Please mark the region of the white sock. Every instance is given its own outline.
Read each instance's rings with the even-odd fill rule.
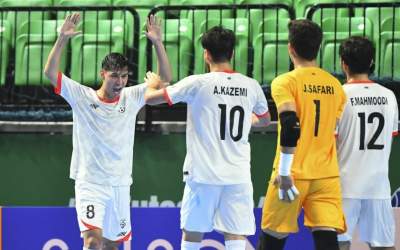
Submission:
[[[83,250],[94,250],[96,249],[91,249],[83,247]]]
[[[225,246],[226,250],[245,250],[246,246],[246,241],[244,240],[229,240],[225,241]]]
[[[181,250],[199,250],[201,246],[201,242],[191,242],[182,240],[181,245]]]

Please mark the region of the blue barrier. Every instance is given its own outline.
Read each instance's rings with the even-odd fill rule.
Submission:
[[[3,250],[68,250],[78,250],[82,249],[82,241],[79,235],[79,230],[76,218],[76,213],[74,208],[61,207],[6,207],[2,209],[2,232]],[[132,220],[132,241],[120,247],[121,250],[179,250],[181,234],[179,227],[179,208],[132,208],[131,212]],[[313,250],[311,233],[303,226],[303,216],[299,217],[300,231],[298,234],[290,236],[285,250],[300,249],[309,250]],[[206,234],[203,244],[209,245],[202,248],[202,250],[223,250],[223,236],[215,232]],[[246,250],[253,250],[255,246],[260,227],[261,209],[257,208],[255,211],[257,226],[257,231],[256,235],[249,237],[249,244]]]

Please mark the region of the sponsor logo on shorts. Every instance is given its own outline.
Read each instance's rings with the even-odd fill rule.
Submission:
[[[400,207],[400,187],[398,187],[396,191],[393,193],[392,198],[392,207]]]
[[[121,232],[116,236],[118,237],[122,237],[126,235],[127,233],[127,231],[123,231],[125,232]]]

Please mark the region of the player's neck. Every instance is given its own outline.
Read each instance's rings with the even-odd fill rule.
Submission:
[[[225,62],[223,63],[210,64],[209,67],[210,65],[210,72],[229,72],[233,71],[232,67],[229,62]]]
[[[369,79],[368,74],[354,74],[350,75],[347,75],[347,83],[359,83],[364,82],[366,83],[373,82]]]
[[[298,59],[298,58],[293,61],[294,67],[295,69],[299,68],[312,67],[318,67],[316,61],[316,60],[309,61],[301,59]]]
[[[119,95],[116,95],[111,93],[107,93],[106,88],[105,90],[104,83],[98,91],[97,89],[96,94],[98,97],[102,102],[111,103],[118,101],[119,97]]]

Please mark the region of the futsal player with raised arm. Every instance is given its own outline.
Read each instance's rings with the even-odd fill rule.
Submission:
[[[375,52],[372,42],[363,37],[352,37],[342,42],[339,50],[342,68],[347,78],[347,83],[343,86],[348,98],[342,117],[338,124],[337,145],[344,210],[348,227],[348,232],[339,236],[341,250],[349,250],[354,229],[358,227],[360,238],[369,245],[371,249],[394,250],[395,234],[395,226],[388,173],[389,169],[389,158],[393,136],[398,134],[398,110],[396,97],[392,91],[370,80],[369,75],[372,71],[373,59]]]
[[[103,59],[100,74],[103,80],[101,87],[97,90],[83,85],[67,77],[59,71],[59,66],[61,54],[69,39],[81,32],[75,30],[80,18],[79,14],[75,13],[67,16],[60,30],[59,36],[49,55],[45,69],[45,73],[55,88],[55,92],[63,97],[71,106],[73,113],[73,149],[70,170],[70,178],[75,179],[75,191],[77,218],[84,243],[83,249],[117,249],[120,242],[130,240],[131,236],[130,207],[130,186],[132,182],[132,165],[136,115],[145,104],[144,95],[146,88],[146,83],[130,87],[125,87],[128,80],[128,59],[119,53],[110,53]],[[159,71],[165,81],[171,80],[171,72],[167,56],[161,40],[160,24],[152,15],[147,22],[147,37],[152,41],[158,57]]]
[[[183,171],[185,186],[181,210],[181,228],[183,232],[181,250],[200,250],[203,234],[214,229],[224,234],[225,240],[225,246],[227,250],[244,250],[246,246],[246,236],[255,234],[255,221],[253,211],[253,190],[250,171],[250,146],[248,139],[251,126],[268,126],[270,119],[267,102],[260,85],[257,81],[232,70],[230,63],[235,45],[235,36],[231,30],[216,26],[205,32],[200,40],[204,49],[204,60],[209,65],[210,73],[189,76],[174,84],[162,90],[156,90],[161,80],[153,73],[147,73],[148,88],[145,95],[146,102],[150,104],[167,103],[171,105],[180,102],[187,102],[187,125],[186,134],[187,152],[184,164]]]
[[[340,82],[330,74],[317,66],[316,59],[322,39],[322,31],[318,25],[308,20],[294,20],[289,23],[289,40],[288,49],[290,57],[294,65],[294,70],[281,75],[274,79],[271,86],[272,96],[278,110],[278,140],[272,175],[268,187],[262,215],[262,232],[259,239],[257,250],[283,250],[288,234],[298,232],[297,218],[303,208],[305,225],[311,229],[316,250],[338,250],[337,232],[345,232],[345,223],[341,205],[341,198],[339,174],[336,152],[336,146],[334,134],[337,120],[341,115],[346,98]]]

